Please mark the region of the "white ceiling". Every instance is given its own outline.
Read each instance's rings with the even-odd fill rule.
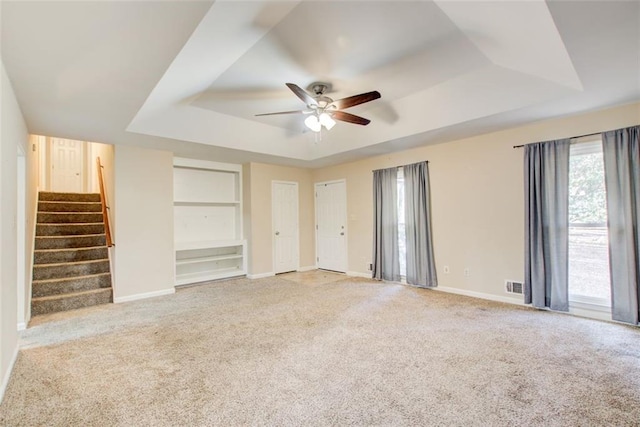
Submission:
[[[316,167],[430,143],[441,142],[551,117],[573,114],[640,100],[640,1],[366,1],[116,1],[108,2],[2,1],[2,58],[31,133],[172,150],[178,154],[234,162],[258,161]],[[373,90],[381,91],[382,99],[348,109],[373,121],[366,127],[340,122],[332,130],[319,135],[304,131],[303,116],[254,116],[259,113],[302,109],[304,105],[284,84],[289,81],[305,88],[314,81],[331,82],[333,99]]]

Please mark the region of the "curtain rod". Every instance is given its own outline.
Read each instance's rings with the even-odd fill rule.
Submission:
[[[595,132],[597,133],[583,134],[585,135],[574,136],[567,139],[577,139],[590,136],[600,135],[605,132]],[[518,145],[513,146],[514,150],[516,148],[521,148],[527,145],[534,144],[538,142],[533,142],[535,143],[530,143],[526,144]]]
[[[396,168],[402,168],[402,167],[414,164],[422,163],[423,162],[428,164],[430,162],[426,160],[425,161],[421,161],[407,164],[398,166],[393,166],[386,168],[376,169],[371,171],[373,172],[377,170],[382,170]]]

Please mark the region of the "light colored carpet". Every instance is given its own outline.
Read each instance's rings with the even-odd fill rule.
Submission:
[[[425,290],[320,272],[292,274],[257,280],[238,279],[179,290],[175,295],[43,316],[23,333],[23,345],[0,410],[1,426],[100,426],[319,425],[566,426],[640,426],[640,329]]]

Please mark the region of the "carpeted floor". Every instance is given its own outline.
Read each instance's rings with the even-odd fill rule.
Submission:
[[[238,279],[182,289],[170,296],[42,316],[22,335],[22,348],[0,410],[1,426],[161,426],[314,425],[541,426],[640,426],[640,329],[432,291],[312,271],[256,280]]]

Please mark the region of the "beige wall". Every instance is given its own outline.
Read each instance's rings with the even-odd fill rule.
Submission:
[[[0,207],[0,274],[0,399],[1,399],[10,375],[11,368],[17,354],[17,331],[18,317],[17,310],[18,300],[17,296],[18,288],[17,253],[18,249],[17,238],[18,211],[17,206],[18,145],[25,154],[28,140],[27,128],[2,62],[0,61]]]
[[[315,266],[315,246],[313,185],[310,170],[257,163],[250,163],[243,167],[243,179],[250,185],[245,187],[245,213],[249,215],[249,227],[245,228],[245,235],[249,241],[249,261],[248,270],[250,275],[268,274],[273,272],[272,241],[272,181],[286,181],[298,183],[299,199],[299,231],[300,241],[299,250],[300,268]]]
[[[371,261],[372,241],[372,170],[406,164],[424,160],[429,161],[435,260],[436,260],[439,286],[454,288],[504,297],[504,279],[522,280],[524,251],[523,225],[524,211],[522,150],[511,148],[515,145],[573,136],[640,124],[640,103],[599,112],[541,122],[513,129],[442,144],[427,146],[313,171],[313,181],[317,182],[344,178],[347,182],[349,232],[348,245],[348,271],[366,273],[366,268]],[[449,266],[450,274],[443,274],[443,265]],[[471,274],[466,278],[463,273],[466,267]]]
[[[113,198],[112,216],[115,231],[114,238],[114,300],[118,302],[158,295],[173,292],[175,283],[174,270],[175,259],[173,241],[173,156],[171,152],[152,150],[126,146],[115,146],[114,165],[115,186]]]

